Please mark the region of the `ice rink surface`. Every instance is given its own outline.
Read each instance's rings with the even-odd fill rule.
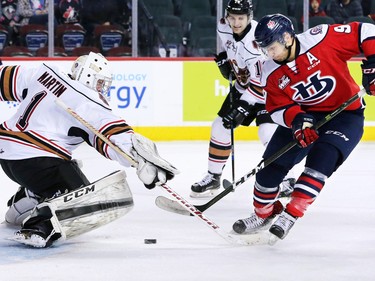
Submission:
[[[186,281],[233,281],[285,281],[375,281],[375,143],[362,142],[340,169],[328,180],[320,196],[302,219],[298,220],[286,239],[273,246],[235,246],[228,243],[197,219],[166,212],[155,206],[154,201],[158,195],[167,195],[165,191],[159,188],[148,190],[141,184],[132,168],[126,169],[129,184],[133,193],[135,205],[132,211],[117,221],[48,249],[28,248],[5,239],[13,234],[13,230],[0,225],[0,281],[30,280],[35,281],[86,281]],[[181,170],[181,174],[168,183],[174,190],[194,204],[204,204],[206,200],[189,199],[190,184],[201,179],[207,168],[207,154],[208,142],[158,142],[159,153]],[[247,216],[252,212],[252,189],[254,177],[208,209],[205,214],[224,230],[229,231],[234,221]],[[84,145],[77,150],[74,156],[84,162],[83,170],[92,181],[122,167],[103,158],[90,148]],[[235,147],[235,163],[237,180],[260,163],[263,148],[259,142],[236,142]],[[6,202],[18,187],[12,182],[0,170],[0,217],[2,221],[6,210]],[[222,177],[231,180],[230,160]],[[157,238],[157,244],[143,244],[146,238]],[[295,173],[299,174],[303,166],[299,165]]]

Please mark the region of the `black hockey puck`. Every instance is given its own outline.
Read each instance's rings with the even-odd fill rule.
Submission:
[[[156,244],[157,243],[157,239],[144,239],[144,243],[147,244]]]

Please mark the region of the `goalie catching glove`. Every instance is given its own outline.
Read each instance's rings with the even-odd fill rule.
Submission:
[[[361,66],[363,74],[362,79],[362,83],[363,87],[366,89],[367,94],[371,95],[375,95],[375,55],[368,57],[367,60],[362,60],[363,64]]]
[[[311,144],[318,139],[319,136],[318,133],[313,126],[315,125],[315,119],[312,115],[305,113],[301,113],[297,114],[292,123],[292,130],[294,139],[296,140],[298,145],[302,148],[304,148]]]
[[[134,159],[138,164],[136,167],[137,171],[136,172],[139,178],[144,184],[146,188],[151,189],[155,187],[155,185],[159,185],[163,184],[172,179],[175,175],[179,173],[179,170],[159,155],[156,145],[152,141],[145,137],[139,134],[135,133],[132,137],[133,150],[132,152]]]

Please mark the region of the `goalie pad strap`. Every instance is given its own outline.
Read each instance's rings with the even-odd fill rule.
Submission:
[[[78,207],[74,207],[55,211],[59,221],[70,219],[75,217],[79,217],[87,214],[91,214],[97,212],[102,212],[111,210],[119,208],[128,207],[132,206],[134,203],[132,199],[126,199],[119,201],[105,202],[101,202],[96,204]]]

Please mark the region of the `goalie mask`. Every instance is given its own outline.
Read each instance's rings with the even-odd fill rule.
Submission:
[[[77,58],[73,64],[72,69],[72,78],[75,80],[80,82],[86,86],[96,91],[103,96],[108,99],[109,95],[109,90],[112,83],[112,74],[109,68],[108,62],[106,58],[99,53],[90,52],[89,55],[84,55]]]

